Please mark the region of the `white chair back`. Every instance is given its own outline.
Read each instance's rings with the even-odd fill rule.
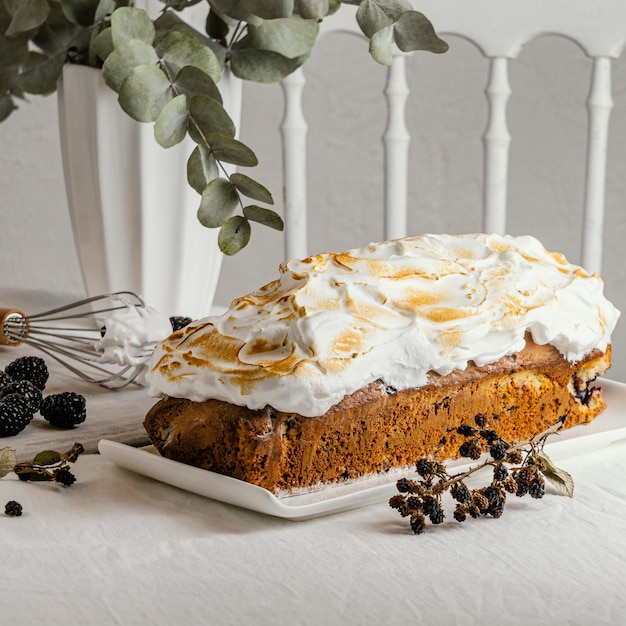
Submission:
[[[591,271],[600,271],[602,259],[608,130],[612,104],[611,71],[612,60],[620,56],[626,42],[626,3],[622,0],[604,0],[600,3],[565,0],[420,0],[415,6],[430,19],[441,36],[456,35],[472,41],[489,61],[489,73],[486,83],[488,114],[484,134],[483,231],[504,233],[506,229],[510,134],[507,125],[507,106],[511,93],[508,77],[509,61],[517,57],[524,45],[543,34],[558,34],[575,41],[592,60],[588,101],[588,123],[581,264]],[[286,228],[285,258],[304,257],[310,252],[307,248],[307,172],[306,153],[307,121],[303,113],[302,96],[306,80],[306,66],[283,81],[285,112],[281,127],[283,145],[285,218]],[[388,72],[384,94],[387,110],[387,124],[384,134],[384,238],[395,238],[407,235],[407,181],[410,174],[409,153],[410,136],[405,119],[405,106],[409,93],[405,64],[409,56],[397,51]],[[342,6],[338,13],[323,23],[321,37],[336,31],[356,33],[358,29],[351,6]]]

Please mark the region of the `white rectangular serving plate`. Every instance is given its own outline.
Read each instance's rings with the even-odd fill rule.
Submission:
[[[406,468],[367,478],[296,495],[277,496],[266,489],[242,481],[161,457],[152,446],[145,448],[135,448],[124,444],[103,439],[97,444],[100,454],[118,466],[199,495],[265,514],[294,521],[309,519],[385,501],[396,492],[395,483],[400,476],[410,476]],[[546,443],[545,452],[554,460],[601,448],[626,437],[626,384],[604,379],[599,381],[608,408],[590,424],[573,427],[555,435]],[[449,464],[449,468],[461,472],[470,465],[464,459]]]

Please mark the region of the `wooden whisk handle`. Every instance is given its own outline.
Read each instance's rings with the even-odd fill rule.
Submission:
[[[27,322],[25,313],[18,309],[10,308],[0,308],[0,345],[8,345],[15,346],[21,344],[21,340],[12,339],[5,334],[6,331],[7,321],[13,318],[22,320],[24,328],[23,338],[25,338],[27,334],[28,323]]]

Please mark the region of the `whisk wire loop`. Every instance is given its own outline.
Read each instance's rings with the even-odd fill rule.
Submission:
[[[27,315],[19,309],[0,309],[0,344],[16,346],[24,342],[51,357],[83,380],[113,389],[119,389],[137,382],[145,367],[143,362],[150,356],[153,346],[137,347],[133,360],[136,364],[102,362],[103,352],[99,343],[105,333],[103,322],[110,314],[134,308],[143,309],[145,305],[144,301],[134,293],[129,291],[119,292],[86,298],[82,300],[32,315]]]

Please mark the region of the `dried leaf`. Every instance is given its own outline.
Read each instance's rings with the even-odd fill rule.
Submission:
[[[16,456],[16,451],[8,447],[3,447],[5,448],[0,449],[0,478],[2,478],[14,470],[17,461]]]
[[[62,458],[60,453],[52,450],[45,450],[40,452],[35,456],[33,460],[33,464],[42,466],[51,465],[61,462]]]
[[[559,490],[559,492],[571,498],[574,494],[574,482],[572,476],[567,472],[556,467],[548,457],[545,452],[541,451],[538,456],[544,461],[545,468],[542,472],[546,479]]]

